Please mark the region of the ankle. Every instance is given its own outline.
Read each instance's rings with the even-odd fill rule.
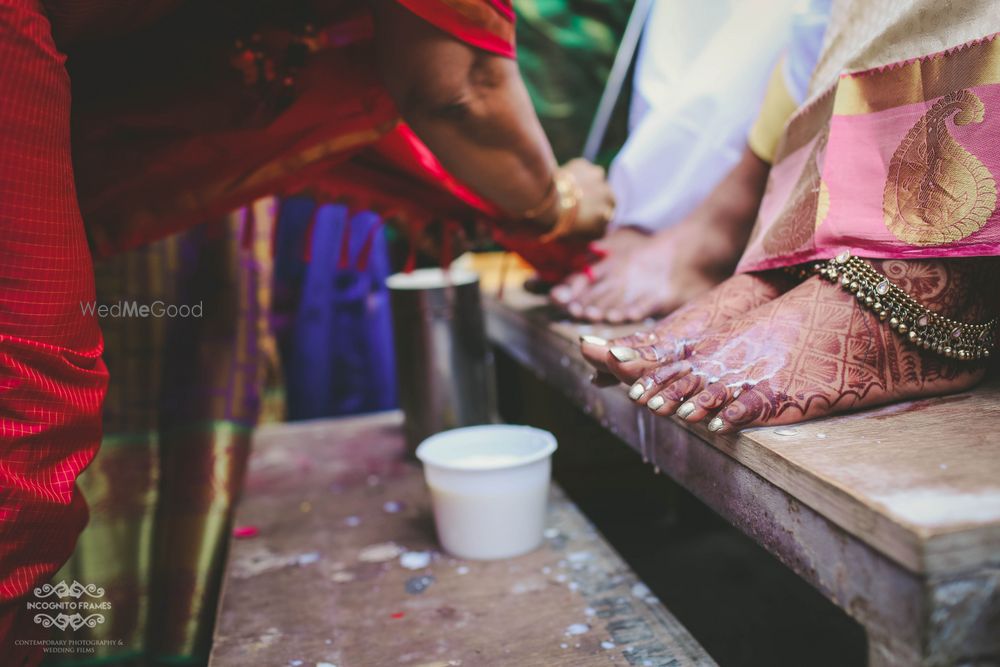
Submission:
[[[1000,263],[996,258],[971,257],[959,259],[899,260],[870,260],[874,267],[923,306],[942,315],[961,321],[975,323],[989,320],[997,315],[997,301],[992,296],[991,280],[995,280]]]
[[[692,266],[700,268],[703,273],[711,274],[715,278],[721,280],[732,275],[745,247],[745,239],[740,231],[721,221],[716,220],[696,226],[692,225],[680,234],[679,242],[684,244],[687,249],[685,253],[689,258]]]

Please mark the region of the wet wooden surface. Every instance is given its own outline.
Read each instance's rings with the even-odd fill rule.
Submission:
[[[584,326],[563,321],[539,298],[507,285],[502,302],[486,297],[487,325],[492,341],[543,381],[561,389],[588,414],[774,554],[864,625],[869,632],[872,664],[953,664],[962,657],[991,656],[985,664],[1000,664],[1000,526],[1000,383],[995,379],[971,391],[954,396],[913,402],[786,427],[750,429],[730,436],[713,436],[703,426],[657,417],[631,402],[620,387],[600,389],[589,383],[591,370],[579,354],[578,335],[584,332],[609,337],[635,330]]]
[[[265,427],[256,434],[244,496],[238,508],[237,526],[257,528],[258,535],[232,541],[210,665],[286,665],[354,667],[409,665],[420,667],[641,665],[670,666],[714,664],[678,622],[641,583],[558,488],[553,489],[545,543],[538,551],[519,558],[493,562],[462,561],[437,551],[428,497],[419,468],[402,457],[401,419],[395,412],[375,416]]]

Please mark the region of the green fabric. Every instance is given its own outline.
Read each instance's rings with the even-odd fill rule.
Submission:
[[[215,607],[235,502],[241,486],[253,425],[259,420],[261,392],[277,374],[276,349],[270,326],[273,206],[267,199],[255,205],[254,225],[246,225],[241,213],[95,263],[95,285],[99,303],[123,299],[146,303],[205,303],[202,318],[108,318],[102,321],[106,360],[111,378],[104,406],[104,435],[100,452],[78,482],[90,508],[90,522],[78,540],[74,554],[53,579],[99,584],[111,605],[102,624],[61,632],[52,638],[102,642],[90,653],[48,654],[46,667],[153,667],[157,665],[205,664],[210,646]]]
[[[527,88],[558,159],[563,162],[580,154],[632,7],[632,0],[513,0],[518,19],[517,30],[518,60]],[[627,101],[630,89],[626,87],[603,146],[600,162],[607,163],[623,142],[627,129]]]

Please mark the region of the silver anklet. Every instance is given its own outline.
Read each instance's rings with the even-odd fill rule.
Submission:
[[[839,282],[842,288],[856,296],[859,303],[874,312],[881,321],[887,321],[890,328],[909,342],[923,349],[954,359],[965,361],[988,359],[994,349],[998,318],[975,324],[963,323],[941,315],[925,307],[879,272],[866,260],[844,251],[834,259],[814,264],[811,268],[793,267],[790,272],[803,278],[810,274],[817,274],[832,282]]]

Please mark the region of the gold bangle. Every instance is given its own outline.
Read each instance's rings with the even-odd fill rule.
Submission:
[[[554,178],[558,200],[559,213],[552,229],[540,238],[541,242],[546,243],[568,235],[574,231],[582,195],[580,188],[575,179],[569,172],[559,170]]]
[[[859,303],[871,310],[896,333],[915,346],[959,361],[973,361],[989,358],[994,348],[998,317],[982,323],[963,323],[941,315],[925,307],[879,272],[867,261],[846,251],[831,260],[814,264],[811,269],[791,268],[790,272],[802,278],[812,272],[832,282],[839,282],[842,288],[855,295]]]
[[[530,208],[522,213],[521,218],[529,220],[534,219],[545,213],[551,208],[554,198],[558,197],[558,187],[556,181],[559,173],[557,169],[552,177],[540,203],[534,207]]]

